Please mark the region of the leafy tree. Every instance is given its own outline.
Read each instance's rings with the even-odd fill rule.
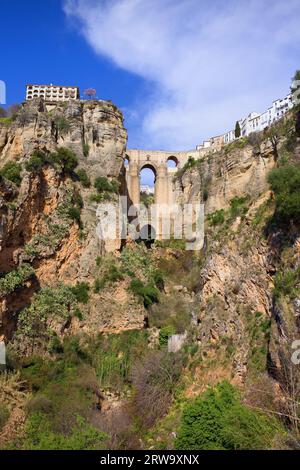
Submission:
[[[2,176],[8,180],[12,182],[18,186],[20,186],[22,180],[21,175],[22,168],[20,164],[16,163],[17,162],[9,161],[11,162],[7,162],[1,169],[0,172],[0,176]]]
[[[235,131],[235,138],[239,138],[241,135],[241,130],[240,126],[239,121],[236,122]]]
[[[62,116],[63,117],[57,117],[54,122],[57,134],[59,133],[57,132],[64,133],[65,133],[69,131],[70,129],[70,125],[66,118]]]
[[[76,156],[74,152],[68,148],[60,147],[58,150],[50,155],[50,161],[60,166],[65,174],[72,175],[74,171],[78,164],[78,161]]]
[[[276,209],[276,215],[281,222],[289,222],[292,220],[296,222],[300,222],[300,167],[291,165],[274,169],[269,173],[268,180],[275,195]]]

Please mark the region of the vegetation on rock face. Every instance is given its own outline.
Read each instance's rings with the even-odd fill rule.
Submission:
[[[276,420],[251,409],[241,403],[238,393],[229,383],[223,382],[214,388],[210,388],[204,394],[185,406],[181,425],[175,443],[176,449],[185,450],[219,450],[223,449],[236,450],[246,449],[251,450],[268,449],[272,448],[274,439],[276,434],[283,433],[281,426]]]
[[[61,321],[65,323],[71,317],[76,305],[77,299],[71,287],[63,285],[60,285],[55,288],[46,287],[40,290],[34,297],[30,306],[19,313],[17,335],[23,335],[25,341],[26,338],[33,340],[38,339],[49,340],[51,333],[48,327],[50,321]]]
[[[61,433],[55,433],[51,428],[51,424],[48,422],[43,413],[34,413],[28,419],[25,432],[25,439],[22,448],[28,450],[97,450],[105,448],[105,440],[107,439],[107,435],[103,433],[85,421],[83,417],[77,416],[77,422],[71,429],[68,435]]]
[[[142,300],[145,307],[145,308],[149,308],[152,304],[157,303],[159,299],[159,291],[154,285],[150,283],[146,285],[140,280],[138,279],[132,279],[131,283],[130,284],[130,290]]]
[[[239,138],[241,135],[241,131],[239,122],[237,120],[235,128],[235,138]]]
[[[41,171],[43,167],[48,165],[52,166],[63,173],[66,176],[72,176],[76,167],[77,167],[78,163],[77,157],[73,151],[67,148],[59,147],[55,152],[49,153],[44,152],[38,150],[33,153],[25,165],[26,170],[30,172],[37,173]]]
[[[12,182],[18,186],[20,186],[22,180],[21,175],[22,168],[20,164],[10,161],[12,162],[7,162],[0,170],[0,176],[2,176],[8,180]]]
[[[18,268],[8,273],[0,278],[0,296],[8,295],[16,290],[17,288],[22,287],[27,280],[34,275],[34,269],[28,264],[24,263]]]
[[[119,188],[119,183],[115,180],[113,180],[109,181],[107,177],[100,176],[95,179],[94,183],[94,187],[97,191],[97,193],[91,195],[90,200],[93,202],[97,202],[99,203],[103,201],[110,200],[114,194],[118,194]]]
[[[291,221],[300,222],[300,167],[291,165],[289,166],[285,166],[272,170],[269,175],[268,180],[275,195],[276,211],[276,215],[279,220],[284,223],[288,223]]]
[[[79,169],[77,172],[77,176],[79,180],[84,188],[89,188],[91,184],[90,180],[86,172],[87,171],[83,169]]]

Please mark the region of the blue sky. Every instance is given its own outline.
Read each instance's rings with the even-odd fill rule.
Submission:
[[[77,85],[83,90],[88,87],[95,87],[99,98],[113,100],[124,112],[130,147],[181,149],[192,148],[204,139],[233,128],[236,120],[252,110],[263,111],[276,98],[283,96],[288,92],[291,78],[295,70],[300,67],[300,0],[59,0],[1,0],[1,56],[0,79],[7,83],[7,104],[24,100],[25,83],[29,82]]]

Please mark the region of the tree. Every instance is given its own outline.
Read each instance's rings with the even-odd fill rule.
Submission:
[[[62,169],[63,173],[71,175],[78,164],[77,158],[74,152],[68,148],[60,147],[56,152],[51,154],[50,158],[54,164],[58,164]]]
[[[235,138],[239,138],[241,135],[241,130],[239,122],[237,120],[235,128]]]
[[[84,95],[85,95],[90,99],[94,98],[96,94],[96,89],[92,88],[89,88],[84,91]]]
[[[292,220],[295,222],[300,222],[300,168],[296,166],[287,166],[273,169],[268,176],[268,181],[271,186],[271,188],[275,195],[276,211],[276,215],[283,223],[288,223]]]

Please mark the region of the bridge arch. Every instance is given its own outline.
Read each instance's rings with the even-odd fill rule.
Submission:
[[[179,164],[179,161],[177,157],[172,155],[167,158],[166,163],[168,168],[177,168]]]

